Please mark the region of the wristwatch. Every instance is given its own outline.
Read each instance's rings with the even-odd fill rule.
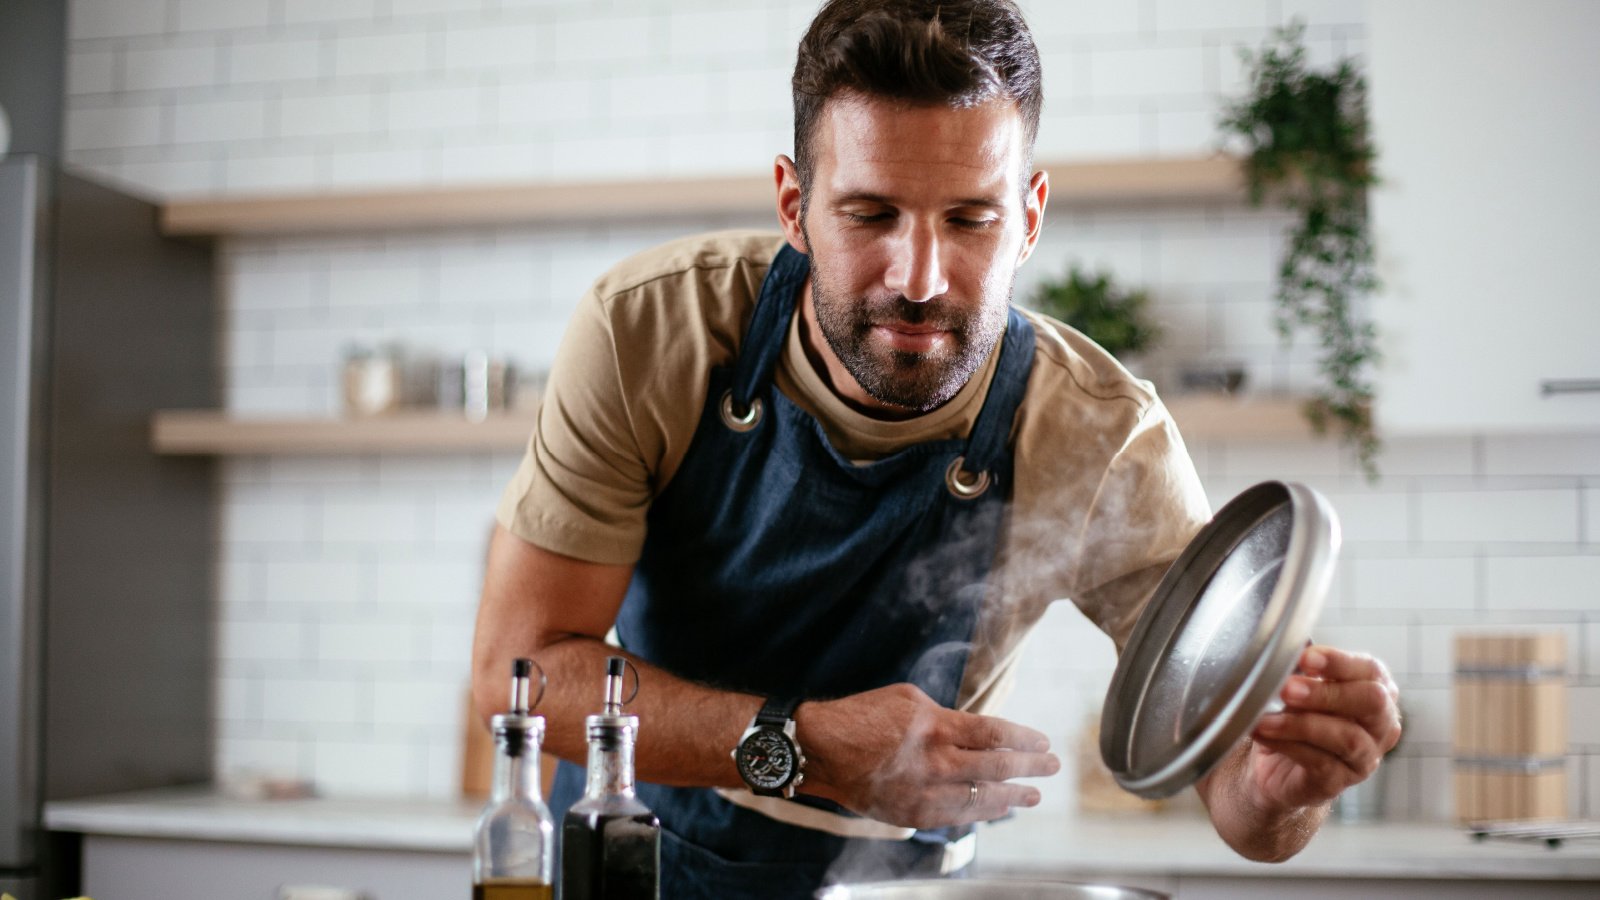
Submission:
[[[797,787],[803,783],[804,755],[795,737],[796,729],[793,715],[801,700],[796,699],[769,698],[752,721],[731,754],[741,777],[755,795],[792,798]]]

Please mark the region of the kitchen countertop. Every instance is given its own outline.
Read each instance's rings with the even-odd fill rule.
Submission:
[[[1352,826],[1329,823],[1302,853],[1284,864],[1249,863],[1226,848],[1204,819],[1176,814],[1080,817],[1028,811],[980,831],[979,856],[985,870],[1022,874],[1121,873],[1144,875],[1381,878],[1538,879],[1563,880],[1600,879],[1600,840],[1571,841],[1554,850],[1541,844],[1495,840],[1480,842],[1446,823],[1384,823]],[[231,798],[205,787],[195,786],[47,803],[44,818],[48,829],[98,835],[469,853],[479,802],[388,799],[317,798],[286,800],[246,800]]]
[[[1011,820],[997,823],[980,832],[979,859],[988,870],[1041,875],[1061,872],[1222,877],[1242,876],[1399,879],[1581,880],[1600,879],[1600,840],[1569,841],[1554,849],[1539,843],[1496,839],[1479,841],[1448,822],[1387,822],[1358,825],[1325,824],[1302,852],[1284,863],[1270,864],[1248,861],[1228,849],[1206,819],[1191,815],[1126,815],[1077,818],[1059,815],[1020,814]]]
[[[482,802],[373,798],[237,799],[204,785],[136,792],[46,803],[44,817],[46,829],[98,835],[228,841],[464,853],[471,853],[474,827]]]

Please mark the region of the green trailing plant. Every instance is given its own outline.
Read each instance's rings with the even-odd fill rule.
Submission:
[[[1376,458],[1380,446],[1371,421],[1374,390],[1368,371],[1377,358],[1376,328],[1365,314],[1364,302],[1378,287],[1366,205],[1367,189],[1376,183],[1375,152],[1367,133],[1364,78],[1349,58],[1339,61],[1331,72],[1311,71],[1306,60],[1302,24],[1297,23],[1277,31],[1260,53],[1241,49],[1251,85],[1248,94],[1225,106],[1220,123],[1225,135],[1241,137],[1248,152],[1243,164],[1252,204],[1259,206],[1268,196],[1297,215],[1286,240],[1278,271],[1276,325],[1286,343],[1300,327],[1311,331],[1320,345],[1319,368],[1325,381],[1304,411],[1318,434],[1336,424],[1370,481],[1377,478]]]
[[[1066,323],[1084,334],[1114,356],[1141,352],[1151,346],[1159,337],[1159,330],[1147,316],[1148,296],[1143,290],[1125,291],[1114,284],[1109,273],[1088,274],[1073,263],[1064,280],[1046,279],[1037,286],[1031,297],[1033,307]]]

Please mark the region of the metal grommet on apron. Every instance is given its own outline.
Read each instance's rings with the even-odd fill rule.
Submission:
[[[964,471],[965,456],[958,456],[952,462],[945,472],[946,485],[951,494],[960,499],[973,499],[983,494],[990,486],[990,477],[987,469],[976,474]]]
[[[747,407],[741,412],[736,409],[732,389],[723,392],[720,407],[722,421],[728,428],[736,432],[747,432],[756,427],[760,420],[763,408],[762,400],[758,397],[752,399]]]

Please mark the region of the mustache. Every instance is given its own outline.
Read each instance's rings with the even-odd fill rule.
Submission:
[[[966,324],[965,318],[958,313],[952,313],[939,298],[921,302],[912,302],[901,294],[880,300],[869,300],[859,312],[858,319],[868,326],[890,326],[897,325],[926,326],[948,331],[963,331]]]

